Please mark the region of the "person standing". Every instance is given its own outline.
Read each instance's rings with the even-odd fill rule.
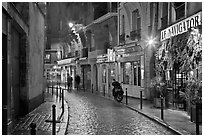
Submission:
[[[80,82],[80,76],[78,75],[75,76],[75,81],[77,90],[79,90]]]
[[[73,80],[71,76],[68,74],[67,81],[68,87],[68,91],[71,91],[72,80]]]

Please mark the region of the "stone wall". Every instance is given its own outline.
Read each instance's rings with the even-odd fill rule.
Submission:
[[[29,3],[29,46],[29,65],[28,74],[29,79],[28,83],[29,87],[29,110],[32,110],[43,102],[43,69],[44,63],[43,65],[44,53],[44,45],[45,47],[44,38],[44,29],[45,23],[43,14],[40,11],[36,3]]]

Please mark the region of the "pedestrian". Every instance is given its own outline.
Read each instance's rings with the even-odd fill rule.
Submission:
[[[79,90],[80,82],[80,76],[78,75],[75,76],[75,81],[77,90]]]
[[[71,91],[72,80],[73,80],[71,76],[68,74],[67,81],[68,87],[68,91]]]

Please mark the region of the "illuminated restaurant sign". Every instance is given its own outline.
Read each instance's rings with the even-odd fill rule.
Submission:
[[[200,11],[199,13],[198,13],[187,18],[167,28],[161,31],[161,41],[163,41],[177,35],[187,32],[188,30],[189,29],[193,27],[195,27],[199,25],[201,25],[202,18],[201,20],[202,15]]]
[[[107,62],[108,58],[107,54],[105,54],[97,56],[97,61],[95,62],[99,63],[102,63]]]

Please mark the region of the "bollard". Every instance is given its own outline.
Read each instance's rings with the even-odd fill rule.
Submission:
[[[53,80],[52,82],[52,96],[53,94]]]
[[[57,93],[58,91],[59,82],[57,80]]]
[[[53,112],[52,110],[53,114],[52,114],[53,116],[52,119],[53,117],[52,122],[53,120],[52,133],[54,135],[56,135],[56,107],[57,106],[53,105],[52,106]]]
[[[30,128],[30,134],[32,135],[36,135],[36,124],[35,123],[31,123],[30,126],[31,130]]]
[[[161,118],[163,121],[163,97],[161,97]]]
[[[59,84],[59,89],[61,94],[61,81]]]
[[[140,91],[140,109],[142,109],[142,91]]]
[[[127,95],[128,97],[127,92],[127,87],[126,89],[126,105],[128,105],[128,100]]]
[[[58,99],[58,86],[56,89],[56,96]]]
[[[60,101],[62,97],[62,90],[60,85]]]
[[[51,83],[49,83],[48,90],[49,93],[51,93]]]
[[[104,98],[105,96],[105,86],[104,88]]]
[[[93,92],[93,83],[92,85],[92,94]]]
[[[199,135],[199,106],[197,102],[196,105],[196,135]]]
[[[192,105],[190,108],[190,121],[193,122],[192,115]]]
[[[64,89],[62,89],[62,112],[64,112]]]

